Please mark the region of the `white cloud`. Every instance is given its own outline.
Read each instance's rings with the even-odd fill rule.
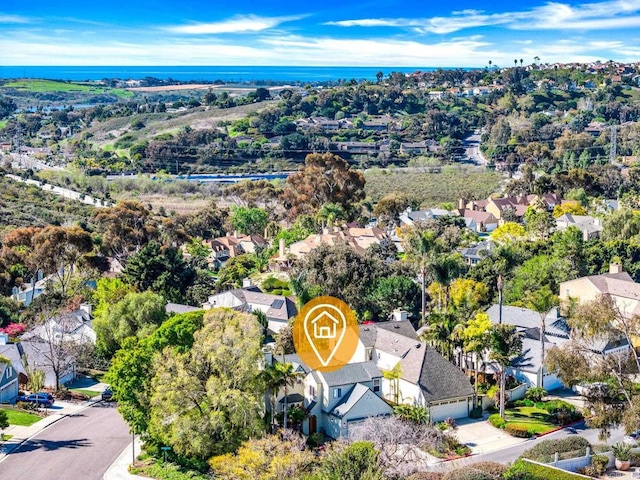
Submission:
[[[325,24],[346,27],[389,27],[410,28],[419,33],[449,34],[460,30],[479,27],[500,26],[516,30],[555,30],[570,29],[597,30],[631,28],[640,27],[640,15],[630,15],[640,11],[640,0],[609,0],[601,2],[587,3],[574,6],[562,3],[552,2],[529,10],[495,13],[487,13],[477,10],[452,11],[450,15],[418,19],[398,18],[379,18],[353,19],[329,22]]]
[[[237,33],[258,32],[276,27],[282,23],[297,20],[303,18],[302,16],[268,17],[261,17],[253,15],[247,15],[243,16],[236,16],[220,22],[202,23],[196,23],[185,25],[181,25],[166,27],[164,29],[173,33],[195,35],[212,34]]]
[[[558,41],[550,39],[525,44],[513,42],[493,42],[477,35],[436,42],[382,38],[351,39],[270,33],[251,38],[250,44],[246,39],[238,38],[232,41],[223,41],[219,38],[185,37],[180,38],[163,36],[136,41],[117,42],[100,36],[90,40],[76,35],[52,40],[51,35],[0,33],[0,47],[5,65],[208,65],[214,58],[217,65],[270,65],[341,66],[348,65],[397,67],[401,66],[428,67],[485,67],[490,59],[497,66],[512,66],[514,58],[522,58],[530,64],[537,55],[545,62],[558,62],[606,60],[612,58],[622,61],[636,60],[640,54],[634,42],[625,43],[614,39],[579,39]]]
[[[5,14],[4,14],[0,12],[0,24],[26,24],[31,22],[31,20],[25,17],[15,15]]]

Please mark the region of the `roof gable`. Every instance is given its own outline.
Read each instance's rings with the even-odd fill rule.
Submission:
[[[474,394],[474,390],[468,378],[458,368],[448,361],[432,348],[425,345],[424,349],[425,353],[421,367],[421,372],[418,384],[427,403],[449,399],[472,396]]]

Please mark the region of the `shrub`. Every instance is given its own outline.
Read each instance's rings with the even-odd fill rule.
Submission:
[[[496,480],[496,477],[488,473],[475,469],[471,466],[466,466],[447,472],[441,480]]]
[[[532,434],[526,427],[518,425],[510,424],[506,424],[505,431],[509,434],[515,437],[522,438],[528,438],[532,436]]]
[[[582,415],[577,411],[571,412],[560,410],[550,415],[549,420],[551,423],[562,426],[567,425],[581,419]]]
[[[591,459],[591,467],[595,468],[596,475],[598,477],[604,473],[609,462],[609,458],[604,455],[594,455]]]
[[[547,396],[548,393],[544,388],[540,387],[534,387],[529,389],[526,393],[526,399],[530,400],[534,402],[539,402],[541,401],[543,397]]]
[[[523,452],[521,457],[544,463],[552,461],[556,452],[560,454],[571,452],[575,452],[577,456],[584,455],[586,448],[592,445],[582,437],[577,436],[567,437],[568,438],[543,440],[535,446]]]
[[[531,407],[535,405],[535,404],[532,400],[528,399],[523,399],[521,400],[517,400],[513,402],[514,407]]]
[[[470,418],[475,419],[481,418],[483,413],[482,408],[481,406],[477,406],[472,409],[469,415]]]
[[[507,471],[503,477],[506,480],[574,480],[580,477],[570,472],[554,469],[541,465],[533,464],[520,459],[513,464]]]
[[[471,468],[482,471],[491,475],[498,479],[502,477],[507,470],[506,466],[497,462],[483,461],[470,465]]]
[[[562,400],[557,399],[545,402],[539,402],[535,404],[536,407],[545,410],[551,414],[555,413],[559,411],[575,412],[577,407]]]
[[[443,474],[439,472],[415,472],[405,479],[408,480],[442,480]]]
[[[318,432],[311,434],[307,439],[307,444],[311,446],[316,447],[322,445],[324,442],[324,435],[321,433],[316,433]]]
[[[612,446],[612,450],[615,458],[621,461],[629,461],[631,458],[631,446],[622,442],[619,442]]]
[[[35,403],[18,401],[15,406],[16,408],[27,411],[37,411],[39,406]]]
[[[504,429],[506,424],[505,420],[501,418],[499,414],[493,414],[489,416],[488,420],[493,427],[497,428]]]
[[[598,478],[602,475],[599,473],[598,469],[592,465],[587,465],[589,466],[582,467],[577,469],[577,473],[584,475],[589,477]]]

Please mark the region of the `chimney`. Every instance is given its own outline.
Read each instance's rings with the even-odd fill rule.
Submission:
[[[0,333],[0,345],[7,345],[9,342],[9,338],[8,334],[4,333]]]
[[[458,209],[463,210],[465,209],[465,203],[466,205],[465,199],[461,198],[458,201]]]
[[[396,322],[402,321],[406,321],[408,317],[408,315],[407,311],[401,310],[394,310],[392,314],[393,316],[393,321],[398,321]]]
[[[279,256],[282,258],[284,258],[286,254],[286,245],[284,237],[279,240]]]
[[[609,273],[612,274],[618,274],[623,273],[623,269],[621,264],[617,263],[611,263],[610,266]]]
[[[244,278],[243,281],[243,288],[248,288],[254,285],[251,279],[249,278]]]
[[[92,305],[88,303],[83,303],[79,305],[79,309],[89,315],[91,315],[92,311]]]
[[[265,366],[269,366],[273,365],[273,354],[270,347],[264,347],[262,350],[264,355],[265,365]]]
[[[233,233],[234,238],[236,238],[237,240],[238,236],[238,232],[236,229]]]

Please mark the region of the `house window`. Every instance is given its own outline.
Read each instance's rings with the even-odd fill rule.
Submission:
[[[335,388],[333,392],[333,398],[340,398],[341,396],[341,388]]]
[[[310,385],[309,388],[309,395],[314,398],[315,398],[316,394],[315,386],[314,385]]]
[[[366,348],[366,359],[368,360],[372,360],[372,351],[373,349],[369,347],[370,348]]]
[[[6,373],[7,378],[11,378],[13,375],[13,371],[12,366],[8,366],[6,370],[7,374]]]
[[[379,392],[380,390],[380,379],[373,379],[373,391],[375,392]]]

